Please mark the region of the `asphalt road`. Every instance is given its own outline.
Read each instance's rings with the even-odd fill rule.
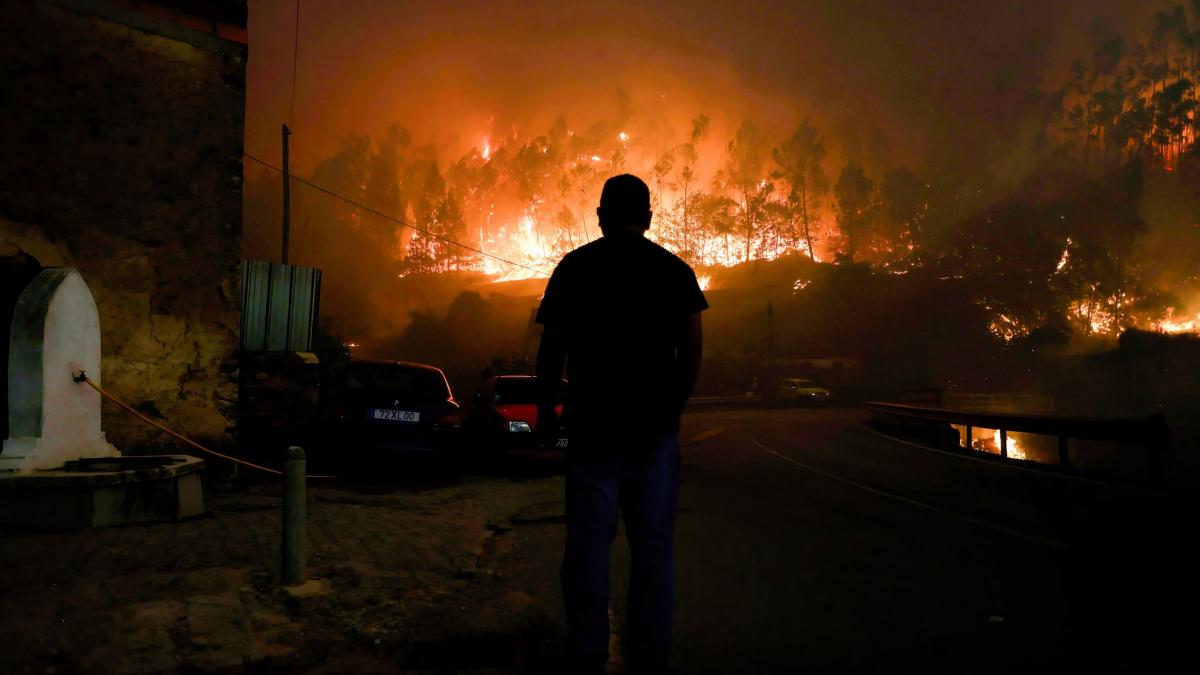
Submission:
[[[1124,489],[925,450],[877,436],[863,427],[858,410],[709,411],[685,415],[683,484],[677,533],[678,603],[672,668],[678,673],[876,673],[1157,672],[1173,658],[1169,648],[1188,634],[1172,608],[1187,608],[1195,594],[1195,557],[1176,535],[1179,518],[1158,518],[1142,496]],[[559,616],[557,580],[561,525],[543,514],[540,528],[522,528],[508,574],[542,603],[548,617]],[[622,535],[614,549],[614,608],[622,616],[628,554]]]

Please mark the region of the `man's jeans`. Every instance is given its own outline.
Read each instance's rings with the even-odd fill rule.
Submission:
[[[617,533],[618,506],[623,516],[632,559],[627,610],[627,651],[629,672],[666,673],[673,619],[675,590],[673,534],[678,501],[680,472],[680,452],[677,433],[638,439],[583,439],[573,435],[567,461],[566,498],[567,537],[561,573],[567,621],[567,654],[570,673],[603,673],[609,651],[610,547]]]

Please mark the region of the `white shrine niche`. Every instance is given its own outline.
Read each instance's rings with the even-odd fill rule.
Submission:
[[[99,393],[85,384],[75,383],[72,375],[84,370],[93,381],[100,382],[101,369],[99,317],[93,297],[87,285],[75,269],[44,269],[20,295],[13,314],[8,361],[9,438],[5,440],[0,458],[0,469],[25,471],[60,468],[68,460],[119,456],[119,452],[107,442],[101,427],[101,401]]]

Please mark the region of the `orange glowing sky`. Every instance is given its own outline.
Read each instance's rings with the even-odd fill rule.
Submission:
[[[685,135],[690,117],[702,112],[713,118],[713,150],[719,151],[737,124],[746,116],[780,137],[802,118],[811,115],[829,140],[831,162],[849,158],[882,164],[936,161],[953,165],[983,162],[1004,166],[1023,96],[1044,74],[1054,80],[1069,59],[1085,53],[1092,35],[1139,29],[1154,3],[1056,0],[1004,2],[877,1],[779,2],[567,2],[550,4],[468,1],[450,3],[301,1],[294,115],[290,110],[295,0],[256,0],[250,3],[246,146],[249,153],[278,162],[279,123],[290,121],[294,131],[293,161],[299,172],[308,171],[336,150],[339,137],[355,132],[378,135],[394,122],[406,125],[420,142],[435,142],[451,157],[479,144],[485,134],[539,134],[560,114],[579,127],[618,112],[617,90],[626,91],[645,134]]]

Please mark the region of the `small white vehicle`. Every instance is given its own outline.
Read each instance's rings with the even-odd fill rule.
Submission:
[[[779,381],[777,392],[777,399],[781,404],[804,405],[823,405],[828,403],[833,395],[829,389],[820,386],[811,380],[800,378],[784,378]]]

